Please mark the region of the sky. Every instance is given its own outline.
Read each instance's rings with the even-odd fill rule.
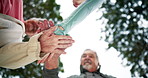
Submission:
[[[59,73],[59,77],[61,78],[65,78],[71,75],[79,75],[80,73],[80,68],[79,70],[80,62],[80,57],[82,53],[83,53],[85,49],[91,49],[96,51],[99,57],[99,61],[101,65],[101,72],[105,74],[111,75],[118,78],[131,78],[130,69],[132,67],[125,67],[122,63],[121,65],[122,61],[124,64],[126,63],[126,60],[123,62],[122,59],[119,55],[120,53],[118,52],[113,48],[106,50],[107,46],[108,48],[108,43],[103,40],[104,38],[101,40],[100,41],[100,36],[104,36],[103,33],[101,33],[101,28],[105,27],[102,24],[102,20],[97,20],[102,14],[101,10],[96,9],[95,11],[94,11],[84,20],[76,26],[68,33],[75,41],[75,42],[71,48],[66,49],[67,54],[63,55],[60,56],[61,60],[63,63],[64,73]],[[76,8],[73,6],[72,1],[73,0],[56,0],[57,4],[61,5],[60,12],[63,19],[66,19]]]
[[[105,27],[102,24],[102,20],[95,20],[97,19],[102,15],[101,11],[96,9],[96,10],[91,13],[87,18],[75,27],[69,32],[69,35],[72,36],[75,41],[75,42],[71,48],[66,49],[67,54],[63,55],[60,56],[61,60],[63,63],[64,73],[59,73],[59,77],[61,78],[65,78],[72,75],[79,75],[80,73],[80,68],[79,70],[80,62],[80,58],[85,49],[91,49],[96,51],[99,57],[99,61],[101,65],[101,72],[105,74],[111,75],[118,78],[131,78],[130,69],[132,67],[126,67],[121,64],[122,62],[125,64],[126,62],[126,60],[124,60],[124,63],[121,57],[119,57],[119,55],[121,53],[118,52],[113,48],[106,50],[107,46],[108,48],[108,43],[103,40],[104,39],[100,40],[100,36],[103,36],[104,33],[101,33],[101,28]],[[72,1],[73,0],[56,0],[57,4],[61,5],[61,10],[60,8],[61,15],[64,19],[68,17],[76,8],[73,6]],[[148,21],[145,25],[145,26],[147,25]],[[16,76],[15,78],[17,78]]]
[[[100,41],[100,36],[104,36],[103,33],[101,33],[101,28],[105,27],[102,24],[102,20],[96,20],[102,15],[101,10],[96,10],[94,11],[84,20],[76,26],[68,33],[75,41],[75,42],[71,48],[66,49],[67,54],[63,55],[60,56],[60,58],[64,66],[63,65],[64,71],[64,73],[59,73],[59,77],[61,78],[65,78],[72,75],[79,75],[80,73],[80,58],[85,49],[91,49],[97,52],[97,53],[99,57],[99,61],[101,65],[101,72],[105,74],[111,75],[118,78],[131,78],[130,69],[132,67],[126,67],[121,64],[123,62],[124,64],[126,63],[126,59],[124,62],[122,60],[122,58],[120,57],[118,57],[120,53],[118,52],[113,48],[106,50],[107,46],[108,48],[108,43],[103,40],[104,38],[101,40]],[[72,0],[56,0],[57,4],[61,5],[60,12],[60,13],[64,20],[65,19],[76,9],[73,5],[72,2]],[[17,78],[16,76],[15,78]]]

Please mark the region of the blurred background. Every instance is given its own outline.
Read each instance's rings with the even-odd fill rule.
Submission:
[[[101,65],[101,71],[102,73],[114,76],[118,78],[148,78],[148,23],[148,1],[146,0],[106,0],[102,6],[102,7],[97,9],[92,13],[84,20],[70,31],[68,35],[72,36],[75,41],[75,42],[72,47],[71,47],[66,50],[67,54],[63,55],[61,55],[60,60],[59,69],[60,67],[60,73],[59,74],[60,78],[65,78],[71,75],[80,74],[79,68],[80,62],[80,57],[84,50],[89,48],[94,50],[97,51]],[[73,5],[71,0],[63,0],[65,1],[59,0],[24,0],[24,18],[25,20],[29,19],[33,17],[41,18],[45,18],[49,20],[54,20],[55,24],[59,23],[65,19],[76,9]],[[7,69],[3,68],[0,68],[0,78],[40,78],[42,77],[42,73],[43,65],[37,65],[35,61],[34,63],[28,65],[24,67],[14,70]],[[28,41],[28,37],[26,36],[23,41]]]

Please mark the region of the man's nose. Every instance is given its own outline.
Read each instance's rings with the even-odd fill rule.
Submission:
[[[89,59],[91,57],[87,56],[86,55],[85,59]]]

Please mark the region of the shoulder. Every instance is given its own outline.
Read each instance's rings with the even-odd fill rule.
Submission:
[[[115,78],[117,77],[113,77],[113,76],[101,73],[100,73],[102,77],[107,78]]]
[[[72,75],[67,78],[84,78],[84,75]]]

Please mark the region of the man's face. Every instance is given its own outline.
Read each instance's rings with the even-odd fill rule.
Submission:
[[[76,7],[78,7],[81,3],[85,1],[86,0],[73,0],[73,5]]]
[[[84,69],[88,70],[90,72],[96,71],[99,63],[96,56],[95,52],[88,50],[89,51],[85,51],[82,56],[81,59],[81,65],[82,65]]]

